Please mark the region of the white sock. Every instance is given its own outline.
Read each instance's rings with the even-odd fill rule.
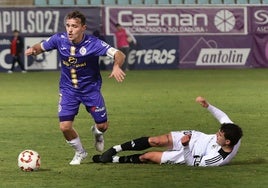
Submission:
[[[83,147],[79,137],[78,137],[74,139],[69,141],[66,140],[66,141],[70,146],[74,148],[75,151],[80,153],[85,151]]]
[[[116,145],[112,147],[117,151],[115,152],[118,152],[122,151],[122,149],[121,145]]]
[[[93,130],[94,134],[101,135],[104,133],[100,131],[99,131],[96,125],[94,125],[94,132]]]
[[[113,156],[113,158],[112,162],[115,163],[119,163],[119,158],[121,157],[117,156]]]

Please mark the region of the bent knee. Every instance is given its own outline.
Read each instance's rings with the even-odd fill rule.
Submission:
[[[161,139],[158,137],[149,137],[148,142],[149,140],[150,145],[156,147],[161,145]]]
[[[172,142],[172,141],[169,134],[164,134],[166,135],[163,135],[155,137],[149,137],[149,141],[150,145],[156,147],[168,146],[173,143]]]
[[[108,122],[104,122],[102,123],[97,123],[96,126],[99,131],[104,132],[108,129]]]
[[[72,121],[64,121],[59,123],[61,124],[59,126],[61,131],[64,132],[69,130],[72,129]]]
[[[161,163],[162,153],[164,152],[148,152],[143,154],[139,157],[140,161],[145,162],[149,162],[149,161],[151,162],[160,164]]]

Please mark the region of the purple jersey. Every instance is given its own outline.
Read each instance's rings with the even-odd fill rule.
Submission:
[[[59,117],[60,121],[73,121],[74,117],[78,112],[80,103],[83,103],[86,107],[87,111],[92,115],[96,123],[107,122],[107,116],[105,104],[103,97],[100,91],[102,82],[99,65],[99,56],[103,56],[107,54],[107,51],[111,46],[92,35],[85,35],[80,43],[76,44],[71,43],[68,38],[66,33],[57,33],[41,43],[42,49],[46,51],[57,49],[60,58],[61,66],[60,90],[59,111]]]
[[[107,51],[111,46],[99,39],[92,35],[84,35],[83,39],[80,43],[76,44],[71,43],[68,38],[66,33],[59,33],[52,36],[47,40],[42,42],[42,46],[43,50],[48,51],[55,49],[57,49],[59,54],[61,64],[61,68],[60,89],[67,89],[72,92],[79,94],[84,94],[90,92],[96,88],[96,84],[100,86],[102,82],[98,60],[99,60],[99,56],[103,56],[106,55]]]

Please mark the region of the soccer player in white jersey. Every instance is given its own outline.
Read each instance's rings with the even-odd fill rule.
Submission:
[[[230,119],[224,112],[207,102],[204,98],[199,96],[195,101],[199,103],[211,113],[221,124],[219,131],[215,134],[207,134],[194,130],[174,131],[160,136],[152,137],[143,137],[126,142],[120,145],[116,145],[106,151],[101,155],[93,155],[93,161],[105,163],[109,162],[120,163],[144,163],[151,162],[161,164],[186,164],[190,166],[220,166],[229,163],[237,153],[243,133],[241,128],[237,125],[233,123]],[[134,150],[138,151],[147,149],[151,147],[166,147],[169,149],[165,151],[151,151],[141,154],[136,154],[125,156],[117,156],[118,152],[130,150]]]
[[[74,148],[75,152],[73,159],[70,163],[70,165],[79,165],[83,159],[88,155],[82,144],[78,134],[73,126],[73,122],[77,114],[81,103],[85,106],[87,111],[93,118],[96,124],[90,128],[95,138],[95,146],[97,151],[103,151],[104,147],[104,139],[103,135],[108,127],[108,121],[105,103],[101,92],[102,80],[100,72],[99,60],[99,56],[109,56],[114,59],[114,63],[112,71],[109,77],[114,77],[118,82],[122,82],[125,78],[125,74],[122,70],[121,67],[125,59],[125,55],[121,51],[114,48],[92,35],[85,34],[86,28],[86,19],[84,15],[78,11],[72,11],[65,16],[65,22],[66,32],[54,34],[46,40],[32,46],[25,51],[25,55],[37,55],[44,52],[56,49],[59,55],[61,64],[61,74],[59,86],[60,91],[59,107],[58,112],[60,128],[67,142]]]

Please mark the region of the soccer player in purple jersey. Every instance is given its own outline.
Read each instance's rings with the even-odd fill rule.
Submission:
[[[66,32],[55,34],[45,41],[34,45],[25,51],[25,55],[37,55],[44,52],[56,49],[60,57],[61,65],[61,75],[59,85],[60,94],[58,114],[60,123],[60,128],[67,142],[74,148],[75,152],[73,159],[70,163],[70,165],[79,165],[83,159],[87,157],[87,153],[83,146],[77,133],[73,126],[73,122],[77,114],[81,103],[85,105],[86,109],[94,119],[95,125],[90,128],[95,138],[95,146],[97,151],[103,151],[104,147],[104,140],[103,133],[108,129],[107,113],[105,103],[101,91],[102,80],[98,61],[100,56],[109,56],[114,59],[114,63],[110,78],[114,77],[118,82],[122,82],[125,78],[125,74],[121,68],[126,56],[121,51],[114,48],[92,35],[85,34],[86,28],[86,19],[84,15],[78,11],[73,11],[66,15],[65,22]]]
[[[124,163],[144,163],[151,162],[161,164],[186,164],[190,166],[220,166],[229,163],[237,153],[240,144],[240,140],[243,134],[241,129],[238,125],[234,124],[224,112],[208,103],[204,98],[199,96],[195,101],[199,103],[211,113],[221,124],[219,131],[215,134],[207,134],[197,131],[192,130],[178,131],[174,131],[164,135],[153,137],[143,137],[126,142],[120,145],[116,145],[106,151],[101,155],[93,155],[93,161],[107,163],[105,162]],[[115,156],[119,151],[134,150],[138,151],[147,149],[151,147],[166,147],[169,149],[165,151],[151,151],[141,154],[135,154],[127,156]]]

